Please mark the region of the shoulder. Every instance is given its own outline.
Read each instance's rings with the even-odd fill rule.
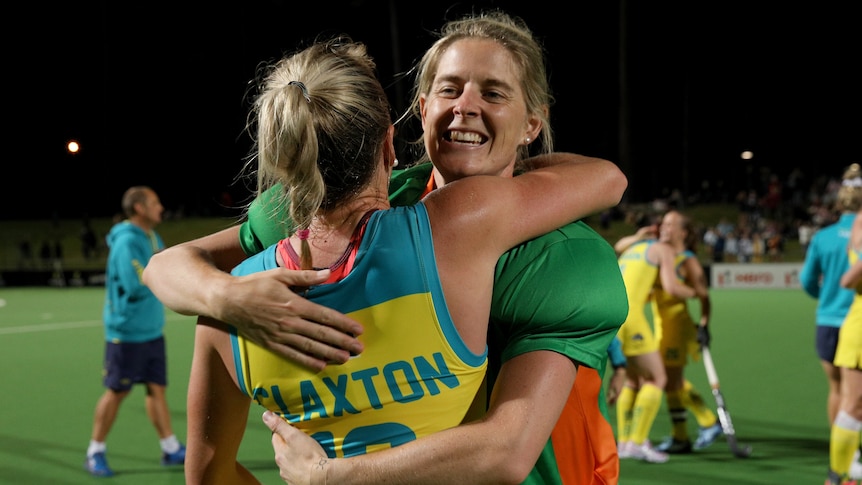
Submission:
[[[647,249],[651,255],[654,255],[658,257],[665,258],[670,257],[675,259],[676,253],[672,247],[668,244],[657,240],[652,240],[650,245]]]
[[[611,255],[615,261],[617,256],[608,242],[583,221],[577,221],[523,243],[509,250],[504,257],[528,263],[549,252],[569,252],[574,247],[582,247],[587,246],[592,247],[594,251]],[[585,255],[572,255],[579,257],[590,257]]]
[[[250,256],[235,267],[231,272],[232,275],[239,276],[245,275],[271,269],[277,267],[275,254],[277,243],[266,248],[260,252]]]
[[[620,278],[617,256],[610,244],[584,222],[579,221],[567,225],[514,247],[501,256],[496,266],[495,284],[512,284],[526,277],[566,286],[572,285],[581,286],[585,280],[583,274],[589,274],[591,278],[603,278],[607,276],[615,281]]]
[[[703,271],[703,268],[697,256],[688,251],[686,257],[682,260],[682,264],[688,272],[695,271]]]

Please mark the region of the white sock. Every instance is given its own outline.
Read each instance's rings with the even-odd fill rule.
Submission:
[[[862,431],[862,421],[857,420],[848,413],[842,410],[841,410],[836,417],[834,424],[846,429],[853,431]]]
[[[160,445],[163,452],[171,454],[177,452],[180,448],[180,444],[175,434],[168,437],[160,440]]]
[[[106,451],[106,442],[99,442],[94,440],[90,440],[87,452],[87,457],[91,457],[97,453],[104,452]]]

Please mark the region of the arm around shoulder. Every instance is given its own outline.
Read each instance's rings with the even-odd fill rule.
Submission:
[[[227,272],[246,257],[239,244],[239,225],[216,233],[170,247],[154,255],[143,272],[143,281],[163,303],[170,309],[184,315],[201,315],[217,318],[221,316],[220,304],[225,301],[224,296],[233,278]]]
[[[320,370],[330,363],[344,363],[352,353],[360,353],[364,348],[355,336],[362,334],[363,328],[358,322],[336,311],[304,299],[291,290],[291,286],[308,286],[322,283],[328,276],[328,271],[293,271],[280,268],[240,277],[236,277],[227,272],[247,257],[240,246],[238,226],[169,248],[153,256],[144,272],[144,281],[165,306],[181,314],[204,316],[232,324],[248,339],[300,365]]]

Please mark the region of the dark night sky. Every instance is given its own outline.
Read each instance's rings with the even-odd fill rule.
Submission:
[[[126,186],[142,183],[154,186],[169,209],[212,212],[219,193],[229,191],[239,203],[250,191],[232,182],[249,148],[243,130],[247,108],[246,90],[259,62],[272,60],[318,34],[345,32],[368,44],[395,107],[404,107],[410,82],[400,77],[432,42],[429,32],[471,7],[499,7],[524,18],[548,49],[552,85],[557,102],[551,111],[558,149],[614,159],[629,176],[629,201],[648,200],[673,187],[696,194],[702,180],[722,181],[728,189],[744,188],[764,166],[782,175],[799,166],[810,182],[817,176],[838,176],[851,161],[862,161],[862,100],[859,67],[862,27],[848,2],[821,2],[790,6],[787,2],[648,2],[627,0],[576,2],[542,1],[417,2],[374,0],[303,2],[284,0],[229,1],[190,5],[186,2],[67,2],[55,5],[32,3],[18,16],[22,33],[8,44],[7,87],[12,108],[11,130],[0,186],[6,196],[0,219],[97,216],[114,214]],[[73,157],[64,151],[70,137],[80,140],[83,150]],[[755,159],[748,165],[738,157],[746,149],[755,151]]]

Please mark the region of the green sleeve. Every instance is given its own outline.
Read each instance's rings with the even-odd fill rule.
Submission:
[[[433,167],[432,163],[428,162],[426,163],[417,165],[401,170],[394,171],[390,179],[389,194],[390,202],[392,206],[405,206],[412,205],[418,202],[422,197],[429,181]]]
[[[628,312],[626,292],[613,248],[599,235],[583,222],[576,222],[516,247],[505,254],[497,263],[491,314],[491,331],[496,333],[502,345],[501,360],[505,361],[526,352],[538,350],[550,350],[559,352],[588,367],[602,369],[607,359],[607,350]]]
[[[275,185],[264,192],[252,202],[247,213],[247,218],[240,226],[240,244],[246,255],[253,255],[284,238],[290,234],[292,225],[289,220],[288,207],[278,205],[278,196],[282,185]]]

